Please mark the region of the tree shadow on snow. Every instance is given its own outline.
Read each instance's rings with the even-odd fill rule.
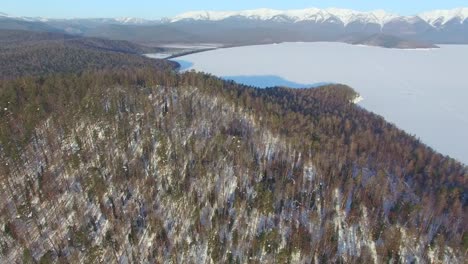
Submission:
[[[325,85],[332,84],[330,83],[324,82],[309,84],[304,84],[291,81],[285,79],[279,76],[271,75],[243,75],[241,76],[223,76],[222,78],[226,80],[231,80],[241,84],[258,87],[260,88],[277,87],[301,88],[313,88]]]

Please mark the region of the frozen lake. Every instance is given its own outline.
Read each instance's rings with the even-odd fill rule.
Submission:
[[[409,133],[415,135],[425,143],[442,153],[468,164],[468,45],[441,45],[441,49],[425,50],[403,50],[351,45],[346,44],[317,42],[318,43],[289,43],[221,49],[188,55],[174,60],[182,62],[184,68],[210,73],[228,79],[232,79],[245,84],[266,87],[277,84],[294,87],[309,87],[325,83],[343,83],[352,87],[365,99],[359,105],[383,117]]]

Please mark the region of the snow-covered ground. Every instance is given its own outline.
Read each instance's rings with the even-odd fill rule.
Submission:
[[[338,43],[316,42],[318,43],[286,43],[274,45],[251,46],[222,49],[188,55],[177,59],[194,64],[187,68],[207,72],[221,77],[227,76],[247,84],[256,84],[261,76],[266,76],[271,80],[273,76],[294,83],[305,84],[328,83],[341,83],[350,85],[364,98],[359,105],[382,116],[406,131],[418,137],[425,143],[442,153],[448,155],[468,164],[468,72],[468,45],[440,45],[441,49],[425,50],[411,50],[387,49],[376,47],[364,47]]]
[[[222,44],[211,43],[191,44],[179,44],[175,43],[173,44],[168,44],[158,46],[161,48],[165,48],[167,50],[160,52],[154,53],[144,54],[144,56],[155,59],[164,59],[181,54],[185,54],[193,52],[198,52],[200,51],[214,49],[219,48],[223,46]]]
[[[156,53],[144,54],[144,56],[155,59],[165,59],[172,56],[174,54],[170,53],[160,52],[162,53]]]
[[[158,46],[160,47],[172,49],[181,49],[196,50],[211,49],[218,48],[223,46],[223,44],[215,43],[210,43],[190,44],[186,44],[182,43],[178,44],[176,43],[172,43],[174,44],[167,44]]]

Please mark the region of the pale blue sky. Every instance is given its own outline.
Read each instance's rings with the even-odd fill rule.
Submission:
[[[379,9],[383,9],[387,11],[405,15],[413,15],[423,11],[438,9],[449,9],[457,7],[464,7],[468,6],[468,0],[318,0],[314,1],[296,0],[0,0],[0,11],[11,15],[22,16],[37,16],[59,18],[82,17],[121,17],[125,16],[146,18],[150,19],[173,16],[186,11],[195,10],[239,10],[261,8],[288,9],[294,9],[312,7],[324,8],[331,7],[347,8],[364,11]]]

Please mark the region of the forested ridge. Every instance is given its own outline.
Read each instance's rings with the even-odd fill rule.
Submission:
[[[42,76],[57,73],[73,73],[110,68],[141,67],[150,66],[162,69],[171,69],[176,67],[175,63],[160,60],[156,60],[136,55],[159,51],[158,48],[147,47],[126,41],[121,41],[91,38],[78,37],[60,33],[40,32],[42,33],[18,30],[0,30],[0,79],[20,77],[26,75],[35,76],[40,75]]]
[[[2,44],[1,49],[4,50],[20,49],[26,46],[31,46],[41,44],[61,44],[84,48],[91,48],[96,50],[117,52],[134,54],[153,53],[161,51],[163,48],[152,47],[136,44],[132,42],[120,40],[113,40],[89,37],[83,37],[61,33],[51,32],[37,32],[22,30],[14,30],[0,29],[0,43]]]
[[[131,58],[127,65],[115,60],[115,66],[109,67],[108,61],[101,61],[103,67],[89,68],[89,62],[63,72],[57,65],[63,62],[51,60],[46,73],[22,67],[21,75],[10,74],[0,82],[0,262],[81,263],[113,262],[130,263],[329,263],[396,263],[400,262],[463,263],[467,256],[467,167],[453,159],[443,156],[381,118],[353,104],[356,93],[345,85],[330,85],[312,89],[269,88],[257,89],[196,72],[177,73],[163,60],[132,65],[132,60],[141,60],[138,55],[122,54]],[[95,51],[105,58],[107,52]]]
[[[126,260],[131,262],[176,261],[253,262],[257,261],[300,262],[318,261],[371,262],[418,260],[439,260],[443,262],[460,262],[466,254],[466,167],[452,159],[442,156],[378,117],[352,104],[355,93],[349,87],[336,85],[313,89],[274,88],[261,90],[223,81],[212,76],[191,72],[182,74],[142,69],[82,73],[78,75],[57,75],[45,78],[26,77],[1,83],[1,106],[9,109],[1,112],[2,179],[3,187],[2,221],[5,225],[2,243],[6,256],[28,256],[38,259],[47,258],[73,262],[82,259]],[[36,245],[25,238],[35,232],[50,240],[50,247]],[[350,247],[343,232],[358,232],[354,228],[360,229],[355,237],[367,241]],[[66,227],[56,221],[72,211],[80,221],[67,222]],[[60,204],[48,209],[47,204],[60,199],[76,201],[71,205]],[[141,252],[137,243],[152,241],[149,252]],[[31,221],[40,215],[46,223],[38,224]],[[100,214],[85,209],[93,205]],[[76,192],[73,188],[82,188],[85,192]],[[36,205],[29,203],[37,198]]]

